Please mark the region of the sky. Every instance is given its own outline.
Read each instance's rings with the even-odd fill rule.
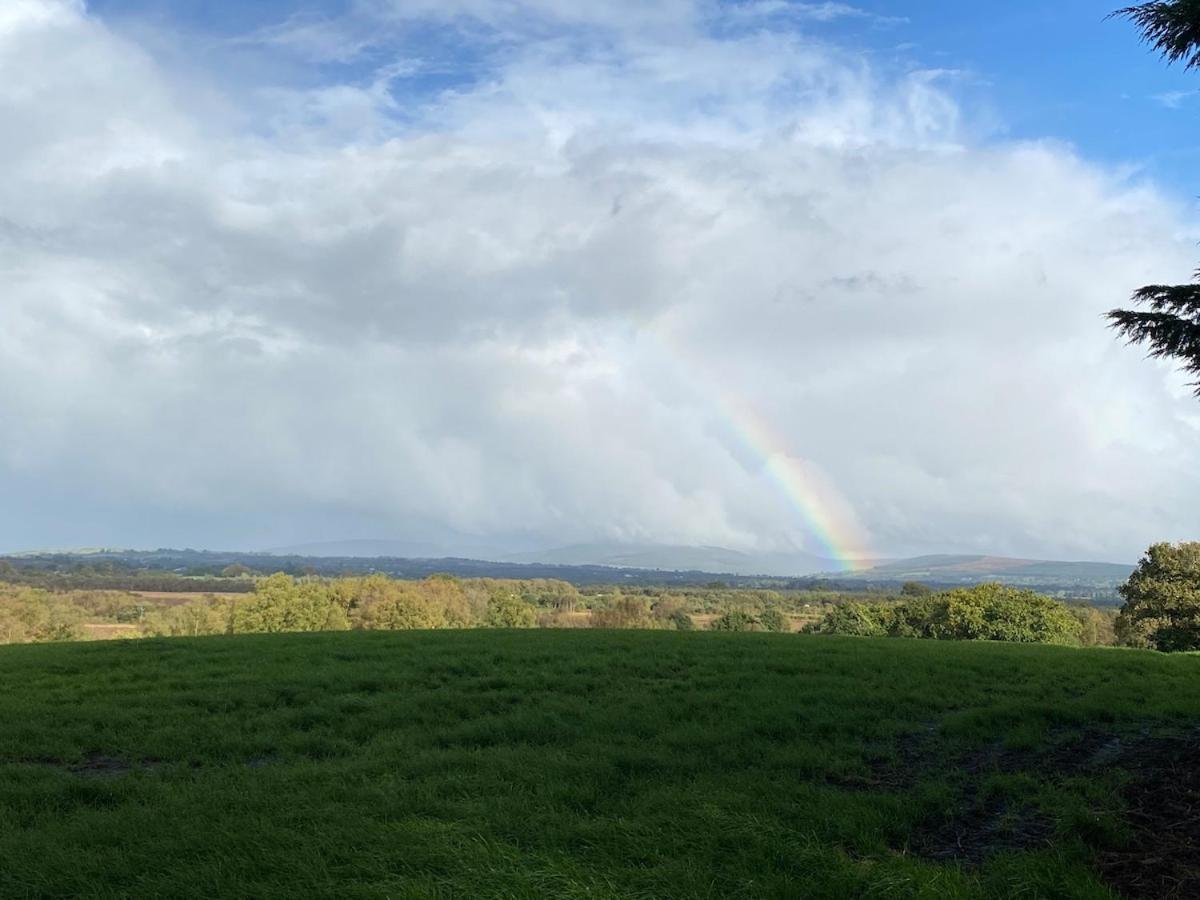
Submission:
[[[0,550],[109,546],[256,549],[363,537],[493,554],[583,542],[670,543],[851,558],[949,552],[1131,561],[1152,541],[1200,539],[1200,404],[1176,370],[1114,340],[1102,316],[1143,283],[1186,281],[1197,266],[1197,74],[1165,67],[1102,2],[797,2],[793,0],[353,0],[240,4],[182,0],[4,0],[0,19]]]

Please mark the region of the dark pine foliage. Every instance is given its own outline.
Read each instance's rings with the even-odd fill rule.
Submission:
[[[1157,0],[1117,10],[1111,15],[1130,19],[1142,32],[1143,40],[1171,63],[1183,61],[1185,68],[1200,68],[1200,0]]]
[[[1135,292],[1131,300],[1142,310],[1114,310],[1107,314],[1112,326],[1131,343],[1148,344],[1151,357],[1177,359],[1183,362],[1185,371],[1198,378],[1192,385],[1200,398],[1200,284],[1180,285],[1148,285]],[[1200,68],[1200,0],[1157,0],[1117,10],[1111,15],[1130,19],[1141,30],[1143,40],[1170,63],[1183,62],[1185,68]]]
[[[1193,385],[1200,397],[1200,284],[1180,285],[1150,285],[1137,290],[1132,297],[1134,303],[1145,308],[1141,310],[1113,310],[1107,314],[1113,327],[1131,343],[1144,343],[1149,345],[1151,357],[1179,359],[1183,361],[1185,371],[1197,378]]]

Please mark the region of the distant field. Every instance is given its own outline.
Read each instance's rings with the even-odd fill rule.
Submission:
[[[1130,651],[781,635],[578,630],[467,630],[246,636],[0,647],[0,897],[211,897],[995,897],[1198,896],[1195,807],[1200,783],[1200,658]]]
[[[238,599],[246,597],[244,592],[207,592],[185,591],[152,591],[130,590],[124,593],[150,600],[159,605],[168,606],[182,605],[192,601],[207,598],[229,598]]]

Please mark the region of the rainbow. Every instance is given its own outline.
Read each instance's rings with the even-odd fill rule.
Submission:
[[[793,454],[789,449],[789,441],[744,398],[733,394],[718,384],[716,379],[702,375],[710,367],[697,360],[679,342],[656,330],[642,334],[658,334],[656,344],[682,365],[693,384],[699,375],[709,385],[705,395],[711,399],[727,432],[748,455],[761,461],[763,470],[796,515],[803,530],[816,544],[819,555],[830,559],[841,572],[859,568],[872,557],[866,536],[851,506],[841,493],[813,464]]]
[[[763,461],[763,470],[787,500],[807,532],[817,544],[819,554],[833,561],[840,570],[847,571],[858,567],[871,556],[853,511],[840,492],[809,463],[787,451],[787,442],[769,422],[746,403],[725,394],[717,401],[729,431],[749,453]]]

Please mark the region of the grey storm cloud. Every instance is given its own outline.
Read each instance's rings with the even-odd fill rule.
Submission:
[[[97,543],[269,546],[312,539],[409,534],[421,527],[528,542],[624,538],[762,549],[812,545],[811,523],[768,474],[771,454],[785,454],[822,483],[868,546],[888,554],[943,549],[1130,558],[1153,539],[1187,538],[1200,508],[1200,410],[1170,367],[1147,363],[1103,328],[1102,313],[1150,280],[1186,278],[1193,263],[1195,226],[1179,204],[1054,142],[1002,142],[979,133],[939,73],[875,71],[866,59],[791,30],[711,29],[712,7],[696,4],[363,4],[369,20],[287,21],[238,45],[266,54],[355,58],[366,31],[394,42],[394,60],[344,82],[231,84],[219,74],[174,65],[143,33],[118,29],[63,0],[10,0],[0,14],[0,544],[16,548]],[[406,80],[418,65],[404,25],[414,14],[467,34],[519,20],[523,26],[505,53],[487,57],[484,75],[449,91],[406,93]],[[778,445],[747,449],[728,437],[742,414],[771,421]],[[563,30],[587,29],[590,38],[564,49]],[[375,37],[370,56],[381,60],[391,45]]]

